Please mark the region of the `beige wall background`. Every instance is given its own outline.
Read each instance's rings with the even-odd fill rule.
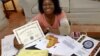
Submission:
[[[99,17],[100,13],[100,1],[94,0],[60,0],[60,4],[63,9],[63,11],[64,9],[67,14],[68,19],[73,23],[71,24],[100,24],[100,15]],[[37,0],[14,0],[14,1],[16,5],[17,10],[19,11],[23,8],[25,13],[26,19],[30,20],[32,17],[33,16],[37,13],[38,9],[37,10],[37,6],[36,3],[37,5]],[[10,9],[14,9],[10,6],[12,4],[9,2],[9,5],[7,5]],[[71,11],[70,12],[70,13],[67,12]],[[35,5],[36,5],[36,6],[32,6]]]

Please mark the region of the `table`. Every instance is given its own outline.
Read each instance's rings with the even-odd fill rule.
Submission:
[[[14,36],[14,41],[15,45],[13,45],[19,49],[23,46],[21,45],[19,45],[15,37]],[[100,52],[97,54],[100,55]]]
[[[71,32],[83,32],[87,33],[87,35],[91,37],[96,39],[100,39],[100,25],[71,25]]]
[[[87,35],[96,39],[100,39],[100,32],[87,32]]]

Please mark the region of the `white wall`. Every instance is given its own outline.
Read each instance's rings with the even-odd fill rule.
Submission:
[[[8,21],[6,17],[5,16],[4,12],[3,11],[2,2],[0,0],[0,31],[6,27],[8,23]]]

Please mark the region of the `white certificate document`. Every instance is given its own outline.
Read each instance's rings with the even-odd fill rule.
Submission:
[[[23,44],[26,45],[33,42],[37,41],[39,39],[44,37],[44,35],[42,29],[41,29],[39,24],[37,20],[33,22],[30,22],[20,27],[13,30],[14,34],[16,37],[19,43],[19,44]]]

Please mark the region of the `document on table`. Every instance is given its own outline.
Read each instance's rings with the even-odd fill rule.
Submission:
[[[13,40],[14,42],[14,37],[16,37],[12,34],[7,36],[6,36],[2,39],[1,40],[1,56],[10,56],[17,55],[15,54],[19,51],[14,47],[14,43]]]
[[[33,22],[30,22],[20,27],[13,30],[14,33],[17,39],[20,44],[24,44],[24,46],[29,44],[33,42],[34,42],[34,45],[36,40],[44,37],[44,35],[41,28],[40,27],[40,26],[37,20]]]
[[[46,50],[31,50],[24,49],[20,50],[20,51],[17,56],[48,56],[48,51]]]
[[[81,48],[82,48],[82,45],[81,45],[76,41],[70,37],[68,36],[62,36],[53,34],[49,34],[47,35],[52,35],[56,37],[57,39],[58,37],[58,43],[57,43],[53,46],[49,48],[47,48],[48,39],[47,41],[47,39],[41,40],[42,41],[38,43],[35,47],[36,47],[43,50],[47,49],[49,52],[50,53],[54,54],[55,55],[60,55],[67,56],[65,55],[70,56],[73,54]]]
[[[81,56],[85,56],[85,55],[89,56],[90,55],[90,56],[96,56],[99,51],[100,51],[100,41],[97,40],[92,38],[86,35],[81,35],[80,38],[77,40],[80,44],[82,44],[83,47],[80,49],[81,51],[79,51],[79,53],[77,52],[77,54],[79,54],[80,55],[81,54]],[[82,52],[85,52],[82,54]],[[79,54],[79,53],[81,53]]]

